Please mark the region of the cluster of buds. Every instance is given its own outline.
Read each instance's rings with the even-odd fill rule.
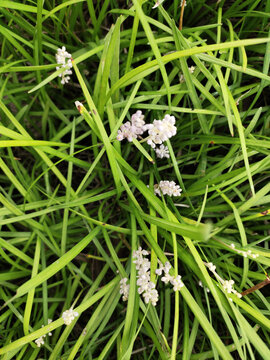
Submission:
[[[138,272],[137,281],[138,289],[138,293],[144,297],[145,304],[151,302],[153,306],[156,306],[158,299],[158,293],[153,282],[150,281],[150,261],[145,257],[150,254],[145,250],[143,250],[140,246],[139,249],[133,252],[134,263],[136,264],[136,268]],[[156,271],[156,275],[161,276],[164,272],[164,276],[161,277],[161,279],[165,284],[170,283],[173,287],[173,291],[180,291],[184,284],[181,279],[181,275],[174,277],[169,274],[171,267],[170,263],[168,261],[163,265],[158,259],[159,267]],[[123,278],[120,282],[120,294],[124,296],[121,298],[125,301],[128,300],[129,290],[129,285],[126,284],[128,280],[127,278]]]
[[[159,264],[159,268],[156,270],[156,274],[160,276],[161,276],[164,271],[164,275],[161,279],[165,284],[169,283],[173,286],[173,290],[176,291],[180,291],[184,284],[181,279],[181,277],[182,276],[178,275],[175,277],[171,276],[169,273],[171,266],[169,262],[167,262],[163,265],[158,259]]]
[[[230,248],[236,251],[236,252],[244,257],[248,257],[248,256],[254,259],[255,259],[260,256],[258,255],[260,254],[255,254],[251,252],[253,251],[249,250],[245,251],[239,250],[235,248],[235,244],[232,243],[230,246]]]
[[[131,143],[134,137],[136,139],[138,135],[141,135],[146,131],[144,117],[139,109],[135,114],[132,115],[130,123],[129,121],[120,126],[120,130],[118,130],[117,140],[121,141],[126,138]]]
[[[122,295],[122,299],[123,301],[127,301],[128,300],[129,292],[130,285],[127,284],[128,279],[126,278],[124,278],[120,280],[120,294]]]
[[[144,250],[143,250],[140,246],[138,250],[133,252],[133,258],[137,260],[132,261],[136,264],[136,270],[138,271],[137,282],[138,288],[138,292],[140,295],[141,293],[144,298],[145,303],[147,303],[151,302],[153,306],[156,306],[158,299],[158,293],[153,282],[150,281],[150,262],[145,256],[149,255],[148,251]]]
[[[234,289],[233,290],[234,280],[225,280],[220,277],[215,270],[216,270],[216,266],[211,262],[209,263],[205,263],[205,264],[208,268],[215,276],[220,282],[224,291],[229,294],[231,293],[235,294],[238,298],[241,298],[243,296],[239,293]]]
[[[62,317],[65,324],[66,325],[70,325],[71,323],[75,318],[75,317],[79,316],[79,313],[73,310],[73,308],[70,308],[70,309],[63,312]]]
[[[161,196],[161,192],[163,195],[176,196],[180,196],[182,191],[182,190],[179,185],[175,185],[177,184],[173,181],[170,181],[166,180],[164,181],[160,181],[159,184],[155,184],[154,187],[154,192],[160,196]]]
[[[61,81],[62,84],[68,83],[69,79],[70,81],[70,76],[68,76],[72,74],[72,71],[70,70],[72,67],[72,65],[71,54],[67,52],[65,46],[61,47],[63,48],[58,48],[57,51],[56,56],[55,54],[57,64],[62,65],[56,67],[56,70],[63,69],[63,72],[58,76],[62,78]]]
[[[35,342],[38,347],[42,347],[40,346],[44,345],[44,340],[46,337],[46,335],[44,335],[42,335],[42,336],[36,339]],[[48,319],[48,323],[49,325],[52,321],[52,319]],[[49,336],[52,336],[52,334],[50,331],[47,335]],[[44,325],[41,326],[44,327]]]
[[[121,141],[126,138],[130,142],[135,139],[140,135],[147,131],[148,135],[146,139],[147,143],[156,151],[157,157],[162,158],[169,158],[169,154],[168,147],[164,146],[163,142],[169,140],[172,136],[176,135],[177,129],[175,125],[175,117],[166,114],[163,120],[156,120],[151,124],[146,124],[144,120],[144,116],[139,109],[135,114],[132,115],[131,120],[123,124],[118,131],[117,140]],[[161,147],[157,147],[158,144]]]

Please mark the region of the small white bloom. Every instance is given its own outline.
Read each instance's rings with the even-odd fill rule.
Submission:
[[[156,305],[158,301],[158,293],[156,289],[152,288],[153,289],[149,289],[144,292],[143,295],[145,302],[146,303],[147,303],[151,302],[153,306],[157,306]]]
[[[184,283],[182,282],[180,274],[179,276],[178,274],[176,278],[172,278],[172,280],[170,281],[173,286],[173,290],[176,291],[180,291],[183,286],[184,288]]]
[[[126,278],[124,278],[120,280],[120,294],[124,295],[122,297],[123,302],[128,300],[129,292],[130,285],[129,285],[125,283],[129,280]]]
[[[155,307],[158,300],[158,293],[153,282],[150,281],[150,262],[147,258],[143,257],[149,255],[148,251],[144,250],[143,250],[140,246],[138,250],[133,252],[133,258],[136,260],[132,261],[136,264],[136,269],[138,270],[137,283],[138,288],[138,292],[140,295],[141,293],[144,298],[145,303],[147,303],[151,302],[151,304]]]
[[[142,247],[139,247],[138,250],[133,252],[133,257],[136,258],[137,258],[149,255],[149,252],[146,250],[142,249]]]
[[[142,111],[138,110],[137,112],[132,115],[131,120],[132,125],[136,128],[136,134],[139,135],[143,134],[143,133],[145,130],[144,125],[145,127],[144,114],[143,116]]]
[[[61,47],[63,48],[58,48],[57,51],[56,56],[55,54],[57,64],[62,65],[56,67],[56,70],[63,69],[63,72],[58,76],[62,78],[61,81],[62,84],[68,83],[69,79],[70,81],[70,76],[72,73],[71,69],[73,65],[72,66],[71,54],[67,52],[65,46]]]
[[[203,285],[201,280],[200,282],[199,280],[198,285],[203,288]]]
[[[155,151],[156,153],[158,158],[162,158],[161,159],[165,157],[165,158],[169,158],[170,156],[169,152],[168,147],[163,145],[162,143],[159,148],[157,147],[156,146]]]
[[[149,289],[150,279],[150,275],[148,272],[144,274],[141,274],[138,278],[137,282],[138,288],[138,293],[141,294]],[[151,283],[151,287],[152,285],[154,283]]]
[[[211,262],[207,264],[206,264],[211,272],[215,272],[216,268],[215,264],[214,266],[212,262]]]
[[[235,244],[232,243],[230,246],[232,249],[235,249]]]
[[[44,339],[46,336],[47,335],[42,335],[42,336],[35,340],[36,345],[39,347],[41,347],[41,345],[44,345]]]
[[[72,309],[66,310],[67,311],[63,312],[62,317],[64,321],[65,325],[70,325],[71,323],[75,318],[75,317],[79,316],[79,313],[75,311],[71,308]]]
[[[161,183],[154,185],[154,190],[156,195],[157,193],[160,197],[162,192],[163,195],[176,196],[180,196],[182,191],[182,190],[179,185],[175,185],[177,184],[173,181],[170,181],[166,180],[165,181],[161,181],[159,182]]]
[[[146,129],[145,126],[144,115],[142,115],[142,111],[138,110],[135,114],[132,115],[130,123],[128,120],[126,123],[122,124],[119,130],[118,129],[117,141],[121,141],[126,138],[130,143],[134,138],[136,139],[138,135],[142,135]]]
[[[148,130],[148,135],[147,143],[153,148],[155,148],[157,144],[161,144],[176,134],[177,130],[178,129],[174,126],[175,124],[175,117],[170,115],[166,114],[163,120],[154,120],[153,124],[146,124],[144,129]]]
[[[228,293],[233,293],[233,287],[234,281],[232,280],[225,280],[223,284],[223,286],[224,290]]]
[[[168,262],[167,261],[164,265],[164,273],[167,274],[168,274],[171,268],[171,264]]]
[[[183,0],[181,0],[180,6],[184,5],[183,4]],[[185,5],[183,6],[187,6],[187,0],[185,0]]]
[[[161,282],[162,281],[166,284],[172,281],[173,279],[173,278],[169,273],[165,273],[165,275],[161,278]]]
[[[190,73],[194,73],[194,72],[196,68],[193,66],[189,67],[188,69]]]

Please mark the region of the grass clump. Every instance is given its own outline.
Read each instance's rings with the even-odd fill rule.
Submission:
[[[270,169],[269,136],[269,80],[270,43],[268,20],[270,1],[185,1],[166,1],[157,3],[146,1],[67,1],[62,3],[37,1],[0,1],[1,68],[0,113],[1,180],[0,195],[1,315],[0,355],[1,359],[203,359],[270,359],[269,342],[269,248],[269,173]]]

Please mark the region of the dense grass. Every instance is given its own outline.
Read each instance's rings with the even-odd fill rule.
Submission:
[[[269,240],[270,198],[270,141],[269,74],[270,51],[269,22],[270,0],[224,1],[188,0],[184,9],[179,2],[166,0],[153,10],[154,1],[74,0],[59,2],[51,0],[21,1],[2,1],[0,5],[1,82],[0,99],[0,169],[0,233],[1,359],[194,359],[269,359],[269,312],[270,285],[239,298],[223,290],[220,282],[205,264],[212,262],[221,278],[234,281],[234,287],[239,293],[265,280],[270,262]],[[158,159],[152,149],[143,141],[116,141],[117,131],[140,108],[149,124],[169,113],[176,118],[177,134],[166,142],[170,152],[170,159]],[[149,251],[151,260],[151,280],[155,282],[160,296],[157,306],[147,305],[137,291],[135,266],[131,253],[140,246]],[[61,85],[54,53],[63,45],[73,56],[73,74],[69,83]],[[171,262],[173,275],[181,274],[185,287],[175,292],[156,277],[157,260]],[[161,180],[173,180],[184,190],[180,198],[159,197],[154,194],[154,186]],[[121,300],[118,283],[122,277],[129,277],[130,289],[128,303]],[[72,306],[80,315],[69,325],[65,326],[61,314]],[[46,336],[44,345],[39,348],[33,341],[50,331],[52,336]],[[183,30],[178,29],[182,10]],[[84,104],[77,111],[75,100]]]

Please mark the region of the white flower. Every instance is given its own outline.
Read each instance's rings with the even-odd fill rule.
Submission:
[[[170,157],[169,151],[167,146],[164,146],[162,143],[159,148],[157,147],[156,146],[155,151],[156,153],[158,158],[162,158],[161,159],[165,157],[168,158]]]
[[[149,252],[146,250],[142,249],[142,247],[139,247],[138,250],[133,252],[133,258],[138,258],[149,255]]]
[[[156,275],[161,276],[162,274],[162,270],[163,270],[160,266],[160,268],[155,270]]]
[[[179,276],[178,274],[176,278],[172,278],[172,280],[170,281],[173,286],[173,290],[176,291],[180,291],[183,286],[184,288],[184,283],[182,282],[180,274]]]
[[[125,283],[129,280],[126,278],[124,278],[120,280],[120,294],[124,295],[122,297],[123,302],[128,300],[129,292],[130,285],[128,285]]]
[[[234,288],[233,290],[234,281],[232,280],[223,280],[222,282],[222,286],[224,290],[225,291],[229,294],[231,293],[235,294],[238,298],[241,298],[242,296],[242,294],[237,292]]]
[[[212,262],[208,263],[205,265],[208,266],[208,267],[211,272],[215,272],[216,268],[215,264],[214,266]]]
[[[41,347],[41,345],[44,345],[44,340],[46,337],[46,335],[42,335],[42,336],[35,340],[36,345],[39,347]],[[48,319],[48,323],[49,325],[52,321],[52,319]],[[48,336],[52,336],[52,333],[50,332],[49,331]],[[44,325],[41,326],[44,327]]]
[[[167,274],[168,274],[171,268],[171,264],[168,262],[167,261],[164,265],[164,273]]]
[[[42,336],[35,340],[36,345],[39,347],[41,347],[41,345],[44,345],[44,339],[46,336],[47,335],[42,335]]]
[[[156,306],[159,296],[158,298],[158,293],[156,289],[152,288],[153,289],[147,289],[143,294],[143,298],[144,296],[145,303],[147,303],[151,302],[153,306]],[[155,286],[154,283],[153,285]]]
[[[138,288],[138,293],[141,294],[149,289],[150,280],[150,276],[149,272],[145,272],[147,273],[143,273],[139,274],[137,282]],[[153,284],[152,282],[151,284]]]
[[[223,284],[223,286],[224,290],[228,293],[233,293],[234,291],[233,292],[233,287],[234,281],[232,280],[225,280]]]
[[[126,138],[130,143],[134,138],[136,139],[138,135],[142,135],[146,129],[145,126],[144,115],[142,115],[142,111],[138,110],[135,114],[133,114],[131,118],[131,122],[127,122],[121,125],[120,129],[118,131],[117,140],[121,141]]]
[[[79,316],[79,313],[75,311],[71,308],[72,309],[66,310],[67,311],[63,312],[62,317],[64,321],[65,325],[70,325],[71,323],[75,318],[75,317]]]
[[[175,117],[170,115],[166,114],[163,120],[154,120],[153,124],[146,124],[144,129],[148,130],[148,135],[147,143],[153,148],[155,148],[157,144],[161,144],[176,134],[177,130],[178,129],[174,126],[175,122]]]
[[[154,188],[155,194],[158,194],[160,197],[162,192],[163,195],[176,196],[180,196],[182,190],[179,185],[175,185],[177,184],[173,181],[170,181],[166,180],[164,181],[160,181],[160,183],[155,185]]]
[[[133,114],[131,118],[131,122],[134,127],[136,127],[136,134],[139,135],[143,134],[144,130],[145,132],[144,125],[145,125],[144,116],[142,113],[143,112],[139,110],[134,114]]]
[[[137,270],[146,272],[149,268],[150,270],[150,261],[146,258],[143,257],[146,255],[148,255],[148,252],[140,247],[139,248],[138,250],[133,252],[133,258],[138,259],[132,262],[136,264],[136,268]]]
[[[65,46],[61,47],[63,48],[58,48],[57,51],[56,56],[55,54],[57,64],[62,65],[56,67],[56,70],[63,69],[63,72],[58,76],[62,78],[61,81],[62,84],[68,83],[69,79],[70,81],[70,76],[72,73],[71,69],[73,65],[72,66],[71,54],[67,52]]]
[[[173,277],[168,273],[164,273],[166,274],[161,278],[161,282],[162,281],[166,284],[172,281]]]
[[[158,299],[158,293],[153,282],[150,281],[150,262],[147,258],[143,257],[149,255],[148,251],[144,250],[143,250],[140,246],[138,250],[133,252],[133,258],[137,260],[132,261],[136,264],[136,269],[138,270],[137,283],[138,289],[138,293],[143,295],[145,302],[146,303],[147,303],[151,302],[153,306],[156,306]]]
[[[161,276],[163,271],[164,271],[165,274],[168,274],[170,269],[171,269],[171,266],[169,262],[166,262],[164,265],[164,267],[162,263],[158,258],[159,268],[160,269],[156,269],[155,273],[160,276]]]

